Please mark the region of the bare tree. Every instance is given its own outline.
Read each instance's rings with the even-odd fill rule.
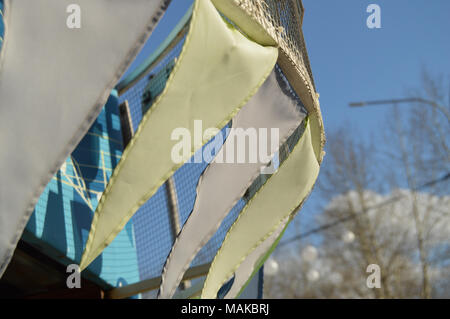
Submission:
[[[333,225],[317,233],[322,243],[318,246],[319,257],[314,264],[301,258],[301,252],[309,242],[299,242],[294,246],[278,250],[275,255],[280,264],[280,274],[266,279],[266,295],[273,297],[326,297],[381,298],[444,297],[450,294],[449,270],[450,216],[449,180],[444,178],[450,171],[450,155],[449,151],[450,125],[446,113],[450,108],[450,94],[442,78],[433,78],[424,72],[421,89],[409,91],[410,96],[420,98],[417,103],[406,106],[393,106],[383,127],[384,141],[379,143],[361,141],[347,126],[335,132],[328,132],[327,154],[321,173],[318,190],[327,204],[317,219],[317,225]],[[371,289],[366,286],[367,268],[371,264],[376,264],[381,268],[380,288]],[[320,272],[320,278],[312,282],[307,277],[312,268]]]
[[[449,150],[450,128],[450,123],[447,115],[450,108],[450,92],[442,77],[432,78],[426,70],[422,72],[422,89],[410,90],[410,96],[419,97],[423,101],[410,106],[408,112],[401,111],[398,106],[394,106],[392,116],[388,120],[388,140],[393,150],[397,150],[396,162],[398,167],[403,168],[403,177],[409,189],[416,190],[420,185],[429,181],[433,181],[450,172],[450,154]],[[422,272],[422,288],[421,297],[430,298],[433,291],[430,283],[429,262],[427,245],[428,237],[431,231],[426,229],[432,215],[433,207],[429,205],[425,214],[421,217],[418,212],[420,204],[416,192],[412,191],[412,207],[411,211],[416,233],[417,246]],[[429,186],[428,191],[433,194],[438,194],[442,193],[441,185],[435,184]]]

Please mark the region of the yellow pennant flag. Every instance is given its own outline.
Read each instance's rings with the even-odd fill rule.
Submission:
[[[263,83],[274,67],[278,56],[278,50],[274,47],[265,47],[248,39],[232,26],[224,21],[210,0],[196,0],[188,34],[183,48],[164,90],[144,117],[136,133],[124,153],[102,197],[95,213],[87,243],[81,262],[80,269],[86,268],[114,238],[132,216],[183,163],[175,163],[170,156],[174,143],[171,139],[172,134],[177,128],[187,129],[193,133],[194,120],[201,120],[204,128],[222,128],[247,102]],[[193,144],[190,155],[202,147],[202,143]]]
[[[228,232],[222,245],[213,261],[202,291],[201,298],[216,298],[217,293],[223,284],[237,273],[241,274],[240,267],[249,256],[256,261],[267,252],[261,249],[258,256],[250,256],[262,243],[268,246],[266,241],[270,238],[274,243],[279,236],[273,236],[273,234],[280,231],[286,223],[286,219],[298,209],[310,192],[318,176],[320,166],[316,158],[313,146],[313,137],[311,133],[311,127],[309,120],[302,137],[289,156],[281,165],[278,171],[265,183],[240,214]],[[247,274],[252,273],[246,270]]]

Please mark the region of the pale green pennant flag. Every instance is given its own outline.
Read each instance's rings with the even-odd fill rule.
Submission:
[[[308,121],[302,137],[289,156],[281,165],[276,173],[267,181],[246,206],[228,232],[222,245],[214,259],[210,269],[202,291],[201,298],[216,298],[218,292],[222,285],[236,274],[241,276],[241,272],[250,273],[255,264],[246,271],[238,269],[252,253],[269,238],[274,242],[277,237],[272,235],[280,230],[281,226],[286,223],[286,219],[297,210],[311,191],[319,172],[319,164],[316,158],[313,146],[313,137],[311,133],[311,127]],[[256,260],[267,252],[262,248],[252,259]],[[238,280],[238,286],[239,290],[242,286],[242,280]]]
[[[274,47],[264,47],[248,39],[232,26],[224,21],[210,0],[196,0],[187,36],[182,50],[164,90],[144,117],[136,133],[126,149],[102,197],[95,213],[87,243],[80,266],[81,270],[91,263],[115,237],[142,204],[146,202],[157,190],[184,162],[175,162],[171,154],[175,143],[172,139],[175,131],[186,129],[193,133],[194,120],[201,120],[203,128],[222,128],[258,90],[272,70],[277,60],[278,50]],[[189,153],[184,157],[185,161],[207,141],[194,142]]]

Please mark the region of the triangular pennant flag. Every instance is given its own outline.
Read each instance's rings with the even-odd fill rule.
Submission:
[[[306,115],[302,111],[301,102],[289,91],[289,87],[280,70],[275,68],[262,86],[252,98],[232,120],[232,128],[225,143],[213,161],[206,169],[202,175],[197,186],[197,196],[193,210],[177,238],[165,265],[159,294],[159,298],[171,298],[179,284],[184,273],[197,253],[213,235],[232,208],[259,175],[261,171],[271,160],[279,148],[300,124]],[[239,163],[238,156],[242,156],[246,163]],[[239,142],[250,136],[248,143]],[[246,149],[237,148],[242,144]],[[229,157],[230,153],[234,156]]]
[[[145,203],[170,176],[197,150],[207,141],[194,142],[188,155],[177,163],[172,157],[172,151],[175,144],[172,138],[174,132],[182,131],[194,132],[193,128],[196,120],[201,120],[203,128],[222,128],[248,101],[263,83],[275,65],[279,51],[273,47],[264,47],[251,41],[223,19],[210,0],[196,0],[189,29],[182,51],[167,82],[164,90],[144,117],[136,133],[125,151],[119,164],[115,170],[96,210],[80,267],[82,269],[95,259],[114,238],[141,205]]]
[[[169,0],[136,0],[132,1],[112,0],[76,0],[52,0],[10,1],[6,0],[3,15],[6,23],[6,31],[0,64],[0,215],[0,275],[4,272],[37,200],[46,185],[92,124],[112,89],[136,55],[167,7]]]
[[[289,156],[281,165],[277,172],[265,183],[243,210],[228,232],[222,245],[212,263],[203,288],[201,298],[215,298],[221,286],[234,275],[240,266],[255,249],[281,227],[286,218],[296,211],[312,189],[319,172],[319,165],[314,152],[310,126],[308,122],[302,137]]]

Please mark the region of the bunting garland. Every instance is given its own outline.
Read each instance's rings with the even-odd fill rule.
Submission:
[[[181,53],[167,82],[164,90],[144,117],[136,133],[126,149],[120,162],[114,172],[97,208],[81,263],[80,268],[83,269],[93,261],[114,238],[141,205],[145,203],[170,176],[196,151],[202,147],[206,140],[192,144],[189,154],[181,162],[175,163],[171,153],[174,145],[170,142],[176,129],[193,131],[194,122],[201,121],[204,128],[223,128],[256,92],[273,69],[278,56],[278,50],[274,47],[264,47],[248,39],[231,25],[224,21],[210,0],[197,0],[194,5],[189,31]]]

